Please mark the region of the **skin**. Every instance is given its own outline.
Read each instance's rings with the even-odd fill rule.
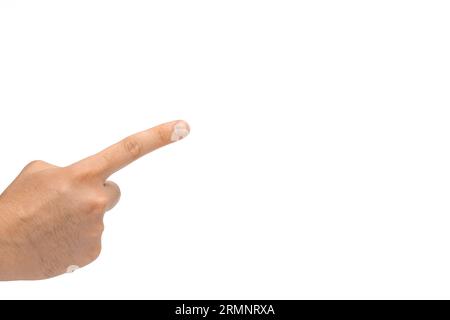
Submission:
[[[51,278],[87,265],[95,260],[101,253],[101,238],[104,228],[103,219],[105,213],[116,205],[120,198],[120,188],[113,182],[108,180],[111,175],[143,156],[157,149],[185,137],[189,131],[189,126],[183,121],[173,121],[136,134],[92,156],[66,167],[58,167],[42,161],[34,161],[27,165],[11,185],[0,196],[0,280],[6,281],[15,280],[37,280]]]

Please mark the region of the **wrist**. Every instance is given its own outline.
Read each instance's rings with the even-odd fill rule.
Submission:
[[[14,279],[15,275],[18,271],[19,259],[18,248],[18,244],[14,242],[14,237],[12,236],[11,215],[9,210],[3,206],[0,201],[0,280],[10,280]]]

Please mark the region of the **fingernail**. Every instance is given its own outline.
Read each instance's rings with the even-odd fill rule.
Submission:
[[[173,130],[171,137],[171,141],[174,142],[178,141],[184,138],[189,135],[190,131],[189,125],[185,122],[183,121],[179,121],[181,122],[176,123]]]
[[[66,271],[66,273],[72,273],[79,269],[80,267],[76,265],[72,265],[68,267]]]

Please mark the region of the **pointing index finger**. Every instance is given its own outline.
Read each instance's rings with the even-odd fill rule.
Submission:
[[[162,124],[147,130],[140,132],[128,137],[104,150],[73,165],[76,169],[89,170],[93,175],[98,175],[105,179],[111,175],[145,155],[155,150],[184,138],[190,133],[190,126],[184,121],[174,121],[168,123]]]

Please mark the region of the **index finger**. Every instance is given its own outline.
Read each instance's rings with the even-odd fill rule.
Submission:
[[[78,162],[71,166],[76,169],[84,170],[88,170],[91,174],[99,176],[105,180],[111,175],[145,155],[155,150],[184,138],[189,134],[190,130],[189,125],[184,121],[174,121],[168,123],[162,124],[147,130],[138,133],[128,137],[119,142],[96,154]]]

